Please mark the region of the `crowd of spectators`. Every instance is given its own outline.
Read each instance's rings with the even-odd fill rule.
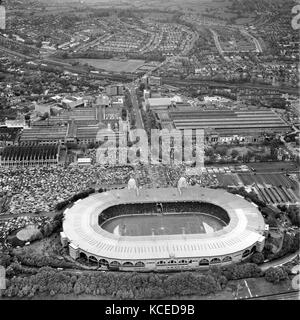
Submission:
[[[56,165],[45,167],[4,167],[0,168],[0,213],[13,214],[35,214],[47,212],[54,210],[57,204],[66,200],[70,199],[75,195],[83,191],[92,188],[96,190],[113,186],[126,184],[131,177],[135,178],[139,187],[176,187],[180,177],[185,176],[189,184],[209,187],[218,185],[218,180],[208,173],[202,173],[198,176],[189,176],[185,173],[185,169],[184,165],[171,166],[159,165],[114,166],[102,166],[97,164],[89,166],[65,166]]]
[[[82,191],[98,185],[120,184],[128,181],[133,170],[131,167],[120,167],[106,168],[97,166],[75,167],[51,166],[53,167],[34,167],[0,168],[0,198],[9,197],[8,212],[3,212],[13,214],[49,212],[55,208],[56,204],[65,200],[69,199],[76,194]]]
[[[203,187],[213,187],[218,186],[221,184],[213,173],[211,173],[202,171],[197,174],[192,175],[188,173],[186,165],[182,164],[181,164],[171,166],[167,165],[151,165],[151,171],[156,179],[156,185],[159,187],[176,187],[179,179],[182,177],[185,177],[189,185],[197,185]]]
[[[204,187],[215,187],[220,185],[220,183],[218,179],[211,174],[203,172],[201,175],[197,175],[189,176],[186,177],[187,179],[188,184],[193,185],[198,185]]]

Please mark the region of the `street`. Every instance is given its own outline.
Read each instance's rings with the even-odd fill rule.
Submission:
[[[136,90],[135,85],[136,84],[132,83],[128,85],[128,87],[131,97],[132,104],[135,111],[136,119],[136,128],[139,129],[144,129],[144,126],[140,109],[139,108],[138,100],[136,94]]]

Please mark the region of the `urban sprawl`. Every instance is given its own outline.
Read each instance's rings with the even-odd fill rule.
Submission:
[[[5,8],[5,26],[0,24],[0,264],[6,268],[7,280],[6,289],[0,292],[4,297],[21,297],[68,295],[88,295],[129,299],[159,298],[184,295],[224,295],[224,299],[253,298],[256,287],[263,286],[260,295],[279,294],[278,283],[294,298],[295,290],[290,281],[299,262],[299,228],[300,224],[299,163],[299,33],[291,26],[293,1],[267,0],[188,1],[184,4],[176,0],[170,8],[157,0],[125,1],[121,4],[83,1],[49,2],[42,0],[12,0],[1,3]],[[210,198],[212,190],[226,199],[234,196],[236,205],[252,204],[258,217],[255,223],[248,217],[249,227],[258,238],[242,250],[238,259],[228,255],[216,258],[198,254],[197,259],[177,256],[179,239],[167,258],[131,259],[147,249],[136,247],[133,255],[127,247],[116,249],[122,258],[104,258],[100,253],[113,251],[109,244],[97,245],[102,251],[96,256],[74,244],[67,234],[73,222],[71,212],[80,221],[81,202],[94,199],[115,205],[98,213],[103,228],[115,219],[128,215],[110,237],[145,236],[144,232],[157,236],[173,236],[166,223],[171,223],[188,248],[188,233],[218,233],[224,226],[201,219],[199,230],[188,217],[196,212],[221,216],[224,209],[194,203],[185,192],[199,189]],[[190,270],[186,273],[173,273],[168,275],[139,273],[134,280],[130,272],[119,275],[118,271],[168,270]],[[142,214],[149,218],[149,230],[134,224],[129,217]],[[162,217],[176,211],[187,216],[185,223]],[[155,226],[155,215],[167,220],[159,230]],[[223,224],[233,228],[235,215],[230,213],[233,221]],[[165,194],[166,204],[160,198],[158,190]],[[151,247],[153,257],[160,255]],[[205,272],[192,273],[197,267]],[[100,152],[106,161],[99,161]]]

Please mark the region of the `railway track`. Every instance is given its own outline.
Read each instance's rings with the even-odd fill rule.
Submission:
[[[229,83],[225,81],[215,82],[217,81],[212,80],[190,79],[186,79],[182,80],[174,78],[167,77],[163,77],[162,81],[164,85],[165,84],[175,86],[196,86],[205,85],[214,87],[235,88],[241,88],[267,90],[275,90],[284,93],[298,94],[298,88],[290,87],[286,87],[282,86],[281,88],[276,88],[270,85],[260,84],[261,85],[256,84],[246,83]]]

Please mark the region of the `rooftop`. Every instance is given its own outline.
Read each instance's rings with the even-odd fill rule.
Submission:
[[[264,230],[265,226],[264,220],[257,207],[247,201],[243,197],[238,197],[220,189],[216,190],[197,187],[191,187],[182,190],[181,196],[176,188],[152,189],[140,189],[138,197],[135,191],[126,189],[120,190],[114,190],[99,194],[95,194],[83,200],[77,201],[72,208],[66,209],[63,228],[66,235],[73,245],[77,246],[84,251],[94,255],[112,259],[156,259],[169,258],[171,254],[178,258],[185,257],[205,257],[226,255],[241,251],[259,241]],[[114,205],[135,203],[180,202],[185,201],[201,201],[214,204],[226,210],[230,218],[229,224],[221,230],[207,234],[188,234],[172,235],[138,236],[133,237],[116,235],[103,230],[98,224],[98,217],[102,211]]]
[[[164,98],[160,97],[162,98],[148,98],[148,102],[150,106],[150,107],[161,106],[165,106],[163,105],[167,106],[171,105],[171,98]]]

